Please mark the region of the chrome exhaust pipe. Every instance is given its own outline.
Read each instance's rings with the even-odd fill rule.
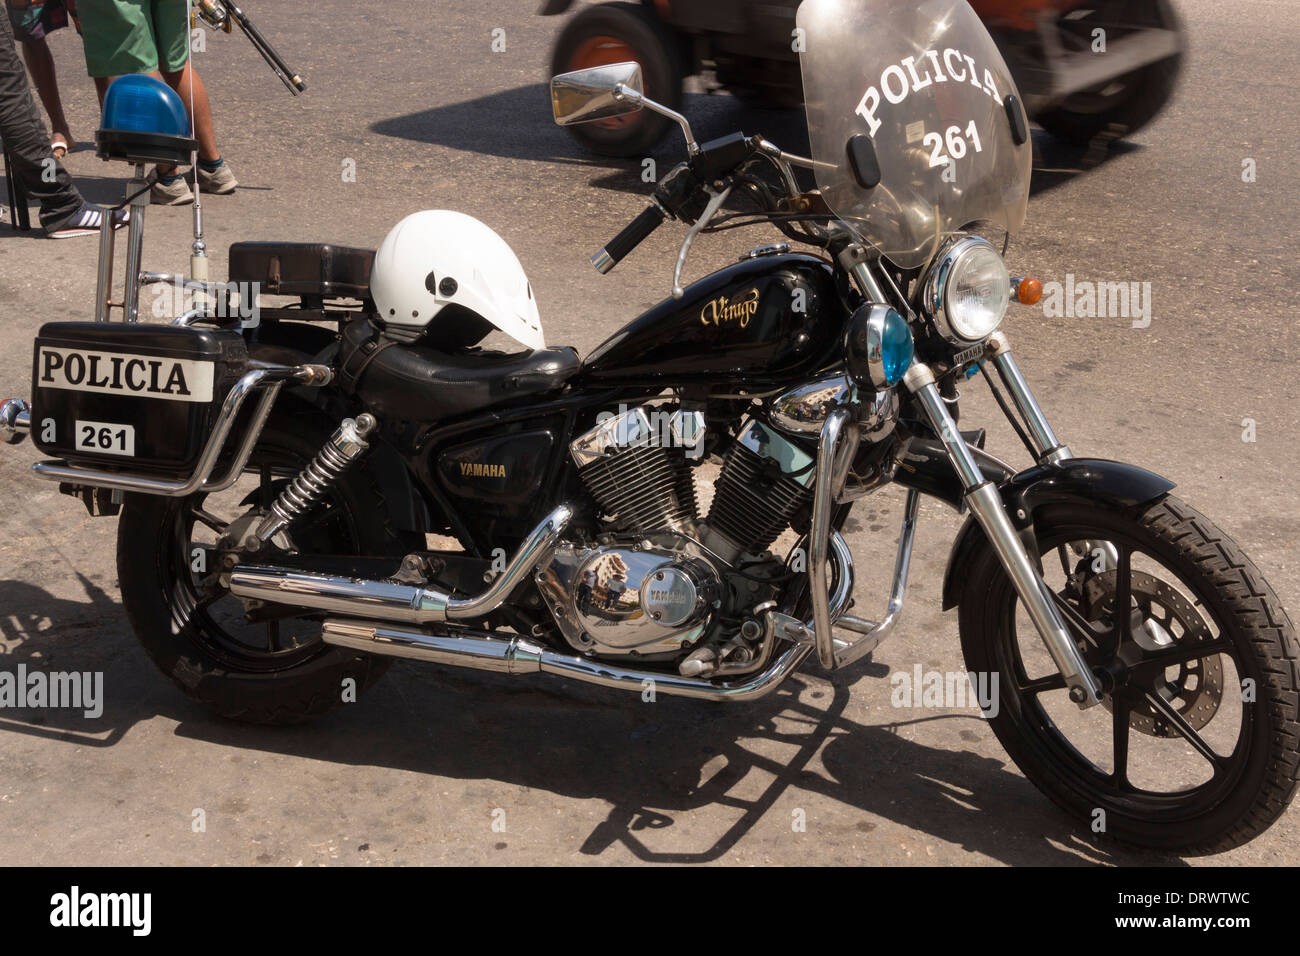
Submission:
[[[545,673],[603,686],[642,693],[648,690],[666,695],[717,701],[751,701],[772,692],[813,651],[810,643],[793,643],[761,672],[743,681],[714,683],[708,680],[648,671],[632,670],[581,657],[558,653],[520,636],[505,638],[472,630],[431,632],[406,630],[375,622],[327,620],[323,628],[323,642],[369,653],[513,675]]]
[[[237,597],[348,616],[415,624],[426,624],[482,617],[499,607],[522,581],[549,558],[572,516],[571,509],[561,504],[531,532],[504,569],[484,592],[468,598],[454,598],[439,590],[394,582],[352,578],[264,566],[236,566],[231,573],[230,591]]]
[[[21,443],[30,431],[31,423],[30,408],[26,402],[20,399],[10,399],[0,404],[0,443],[15,445]]]

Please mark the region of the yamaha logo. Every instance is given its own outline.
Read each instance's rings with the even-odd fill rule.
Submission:
[[[41,387],[122,396],[141,396],[172,401],[207,403],[213,399],[214,379],[214,363],[140,355],[42,347],[38,356],[38,383]]]
[[[462,477],[506,478],[507,474],[504,465],[492,463],[466,462],[460,462],[459,465]]]

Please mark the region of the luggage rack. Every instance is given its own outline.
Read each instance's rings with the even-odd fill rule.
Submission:
[[[227,396],[193,474],[186,480],[171,480],[144,475],[94,469],[57,460],[38,461],[32,469],[39,478],[82,486],[171,497],[184,497],[197,492],[216,493],[230,488],[243,472],[283,385],[291,382],[311,387],[328,385],[334,376],[332,370],[322,365],[281,366],[264,363],[250,363],[256,366],[243,375]],[[212,481],[212,474],[229,441],[233,426],[246,401],[254,392],[261,392],[260,400],[232,463],[220,478]]]

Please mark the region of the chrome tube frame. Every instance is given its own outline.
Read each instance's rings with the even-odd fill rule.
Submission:
[[[817,455],[811,522],[808,537],[808,565],[809,593],[813,611],[813,628],[818,657],[823,667],[829,670],[836,667],[832,615],[829,596],[828,563],[832,513],[838,488],[834,485],[836,476],[844,476],[857,449],[859,438],[857,429],[845,426],[851,425],[852,413],[848,408],[840,407],[830,413],[823,424]]]
[[[115,230],[111,213],[104,216],[101,225],[97,278],[95,314],[95,322],[108,322],[113,284],[113,269],[115,242]]]
[[[885,614],[878,623],[848,614],[841,614],[835,621],[836,625],[857,633],[859,637],[849,641],[835,640],[835,665],[841,667],[853,663],[870,653],[891,634],[898,620],[904,603],[919,504],[919,492],[911,488],[907,496],[898,541],[893,583]]]
[[[184,497],[197,492],[213,493],[225,490],[235,483],[244,470],[282,386],[289,381],[312,386],[327,385],[332,378],[332,371],[326,366],[305,365],[301,366],[263,366],[247,372],[232,389],[225,399],[212,434],[206,444],[193,474],[185,481],[106,471],[54,461],[37,462],[32,470],[39,478],[78,485],[170,497]],[[210,477],[228,442],[238,415],[246,400],[255,390],[262,393],[252,419],[230,467],[222,477],[214,481]]]
[[[134,177],[128,184],[128,192],[135,194],[130,202],[130,220],[128,226],[128,236],[122,310],[124,322],[134,323],[138,322],[141,265],[145,220],[145,211],[150,203],[149,184],[145,176],[143,164],[136,164]]]
[[[991,543],[1064,681],[1071,699],[1083,709],[1100,703],[1102,691],[1097,679],[1083,658],[1035,563],[1036,556],[1030,556],[1010,520],[996,486],[985,479],[940,394],[931,370],[923,363],[914,363],[904,377],[904,382],[920,403],[964,485],[966,502]]]

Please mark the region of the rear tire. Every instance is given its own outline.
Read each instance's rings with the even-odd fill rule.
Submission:
[[[629,60],[637,61],[642,67],[646,97],[680,112],[685,71],[684,60],[677,38],[647,9],[637,4],[618,2],[589,6],[568,21],[557,39],[552,58],[551,75]],[[587,149],[604,156],[627,157],[643,156],[656,144],[674,124],[667,118],[644,108],[640,111],[622,116],[567,127],[568,132]]]
[[[302,621],[284,622],[308,634],[301,643],[280,651],[259,651],[244,640],[254,627],[237,628],[240,605],[228,594],[208,606],[194,570],[193,549],[202,532],[194,507],[212,515],[218,507],[201,494],[180,500],[146,495],[127,495],[120,518],[117,561],[122,600],[138,641],[156,666],[188,696],[224,717],[259,724],[293,724],[324,713],[344,701],[345,680],[353,679],[357,697],[383,674],[390,661],[319,642],[318,625]],[[393,530],[382,496],[362,464],[354,467],[333,485],[326,499],[301,521],[305,527],[320,518],[319,530],[304,530],[301,552],[401,556],[424,547],[423,536]],[[266,426],[248,467],[273,466],[278,489],[315,456],[332,429],[306,406],[295,414],[275,416]],[[287,398],[276,412],[288,411]],[[282,637],[280,623],[274,625],[277,638]]]

